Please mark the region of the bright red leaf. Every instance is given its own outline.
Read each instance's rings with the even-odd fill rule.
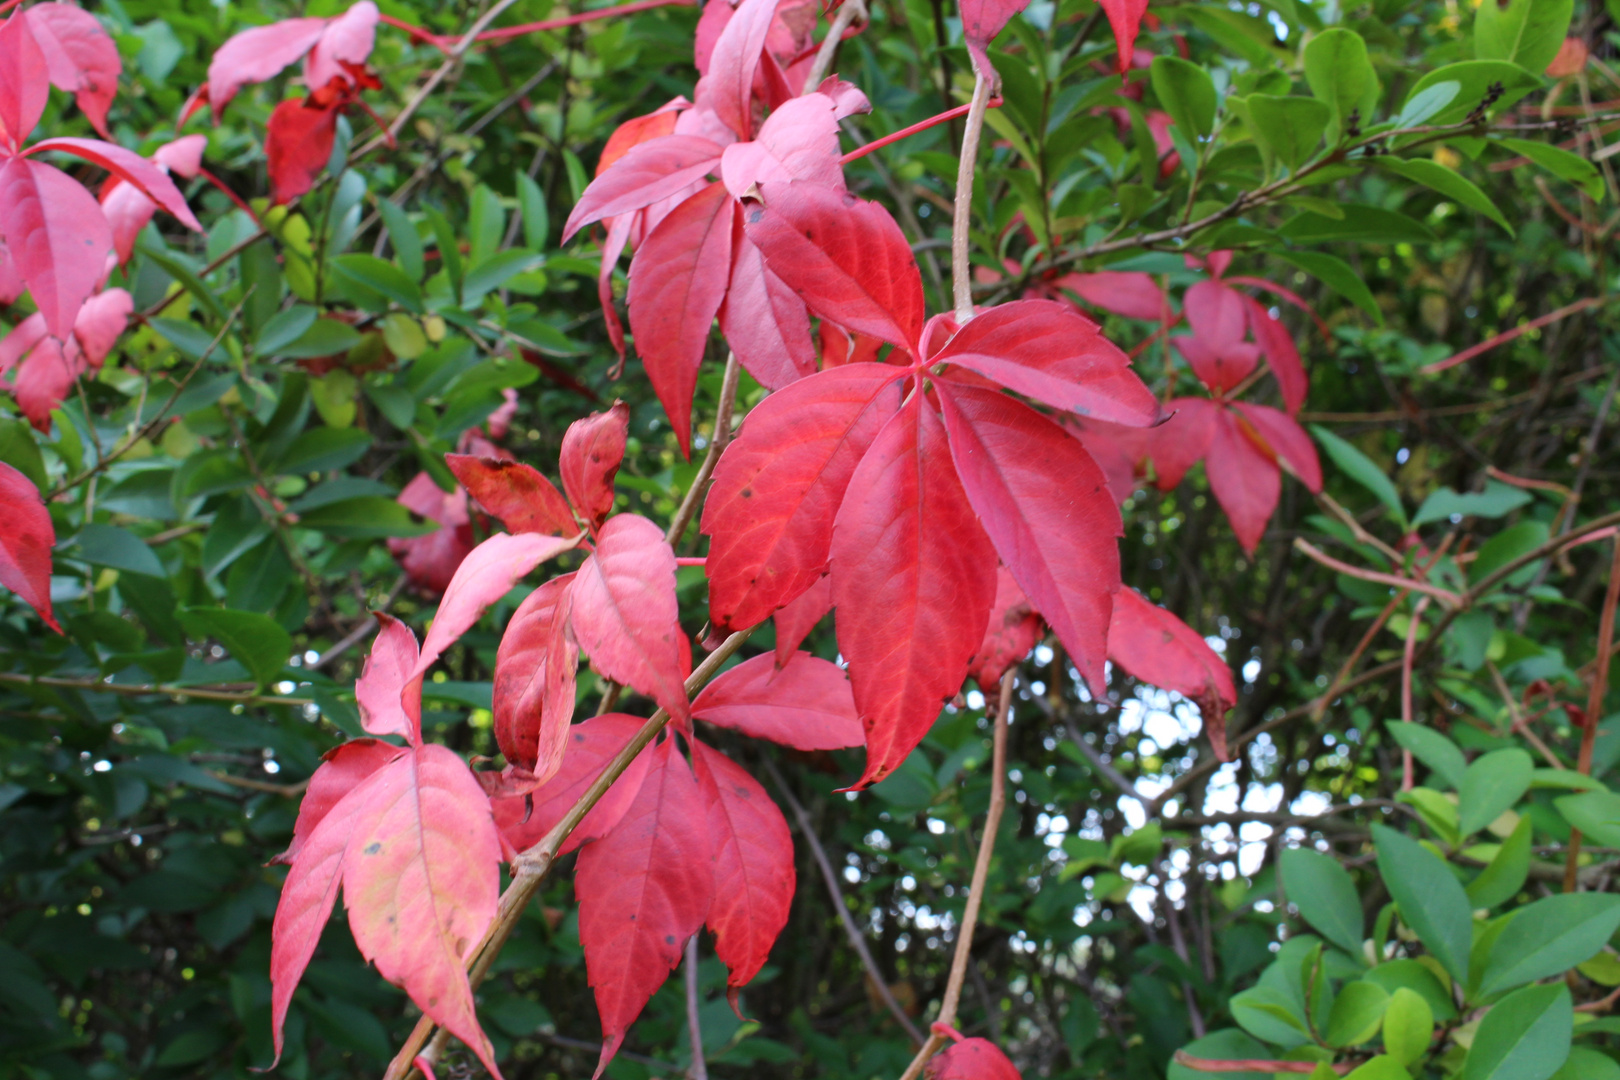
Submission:
[[[566,222],[562,238],[565,243],[581,228],[596,221],[637,210],[682,192],[717,168],[723,151],[721,144],[700,136],[669,134],[634,146],[595,179],[582,194]]]
[[[83,186],[52,166],[20,157],[11,157],[0,170],[0,232],[52,336],[65,341],[81,308],[105,273],[105,257],[112,249],[112,233],[95,200]]]
[[[1148,8],[1148,0],[1099,0],[1116,39],[1119,72],[1123,73],[1129,70],[1140,26]]]
[[[610,712],[567,728],[566,749],[558,771],[528,797],[497,798],[493,802],[495,820],[509,844],[517,851],[527,850],[551,831],[646,722],[640,718]],[[563,855],[606,835],[619,823],[639,790],[653,751],[642,751],[564,841],[558,853]]]
[[[1152,275],[1138,271],[1100,271],[1091,273],[1071,273],[1051,282],[1054,287],[1071,291],[1087,303],[1124,317],[1158,323],[1166,318],[1169,309],[1167,300]]]
[[[239,32],[218,49],[210,62],[206,96],[217,119],[242,86],[272,79],[296,61],[315,51],[307,60],[303,79],[312,91],[328,86],[332,78],[352,79],[351,67],[362,64],[369,57],[379,12],[372,0],[361,0],[342,15],[332,18],[305,18],[285,19]]]
[[[460,454],[447,454],[444,459],[451,471],[478,503],[488,512],[498,518],[510,533],[537,533],[551,535],[571,535],[580,531],[568,503],[554,485],[531,466],[514,461]]]
[[[670,737],[652,751],[644,779],[620,822],[604,838],[583,848],[578,859],[575,886],[579,901],[579,934],[603,1030],[603,1045],[596,1075],[611,1061],[641,1009],[682,959],[685,942],[702,927],[709,913],[715,887],[715,845],[710,833],[706,801],[691,771]]]
[[[529,772],[538,782],[548,780],[561,765],[575,703],[575,681],[579,650],[569,629],[572,574],[550,580],[530,594],[511,617],[497,651],[493,687],[493,725],[497,743],[508,762]]]
[[[824,575],[797,598],[774,613],[775,642],[775,661],[778,668],[785,667],[806,637],[832,609],[831,582],[829,577]]]
[[[61,628],[51,610],[50,581],[55,534],[53,525],[38,488],[20,470],[0,461],[0,504],[8,508],[0,522],[0,583],[30,605],[50,627],[61,634]]]
[[[610,410],[573,422],[565,434],[561,446],[560,471],[564,489],[580,517],[598,527],[612,510],[614,498],[614,480],[624,455],[628,435],[629,409],[622,401],[616,401]]]
[[[955,1043],[930,1060],[926,1068],[926,1080],[1021,1080],[1021,1075],[1001,1050],[989,1041],[981,1038],[965,1038]]]
[[[50,82],[61,90],[73,94],[80,109],[104,138],[111,138],[106,125],[107,112],[116,93],[122,65],[116,44],[95,16],[81,8],[64,3],[48,2],[27,7],[23,12],[44,57]]]
[[[1044,631],[1041,617],[1020,588],[1009,570],[1003,565],[997,568],[997,590],[984,639],[970,661],[969,673],[987,694],[997,687],[1006,670],[1022,661],[1040,640]]]
[[[287,850],[273,858],[270,862],[290,865],[294,862],[316,828],[329,812],[366,778],[405,751],[400,746],[377,739],[359,738],[341,744],[323,755],[321,764],[311,777],[300,804],[291,842]]]
[[[418,591],[431,596],[441,596],[462,562],[474,547],[474,536],[468,511],[466,491],[444,492],[429,473],[422,472],[410,481],[396,500],[412,512],[441,525],[439,529],[425,536],[388,538],[387,544],[390,551],[400,563],[411,585]]]
[[[837,665],[798,651],[779,669],[772,654],[761,654],[726,671],[704,688],[692,703],[692,717],[757,738],[765,739],[806,751],[839,749],[863,745],[864,734],[847,676]]]
[[[1196,702],[1218,759],[1227,760],[1224,719],[1226,712],[1236,704],[1237,694],[1230,668],[1199,634],[1172,613],[1149,602],[1135,590],[1126,586],[1117,592],[1108,640],[1108,657],[1139,680],[1179,693]]]
[[[337,118],[341,109],[320,102],[313,94],[305,98],[283,101],[273,111],[267,125],[265,147],[273,204],[285,205],[311,190],[315,182],[328,166],[335,141]]]

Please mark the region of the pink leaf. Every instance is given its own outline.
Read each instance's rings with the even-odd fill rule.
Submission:
[[[1149,602],[1137,591],[1126,586],[1116,593],[1108,640],[1108,657],[1141,681],[1182,694],[1197,704],[1220,761],[1227,760],[1224,732],[1224,716],[1238,699],[1230,668],[1197,632],[1170,612]]]
[[[497,743],[508,762],[526,769],[542,782],[550,778],[560,765],[575,704],[575,681],[579,650],[568,631],[571,608],[570,587],[575,576],[570,573],[546,582],[527,597],[511,618],[498,646],[493,684],[493,725]]]
[[[886,424],[856,468],[834,524],[830,565],[840,651],[848,661],[855,702],[866,731],[867,763],[857,788],[879,781],[896,769],[929,731],[943,704],[959,692],[968,662],[982,640],[995,591],[995,551],[969,504],[952,464],[944,426],[918,393]]]
[[[1094,323],[1054,300],[1023,300],[1005,304],[977,315],[930,358],[930,362],[946,361],[964,367],[1019,393],[1056,408],[1115,423],[1139,426],[1153,425],[1160,417],[1159,402],[1130,368],[1126,355],[1102,335]]]
[[[776,633],[775,660],[777,669],[783,668],[790,662],[799,646],[809,634],[832,609],[831,578],[824,575],[797,598],[775,612],[774,623]]]
[[[907,350],[914,349],[924,318],[924,301],[920,274],[906,238],[885,208],[859,199],[841,190],[801,181],[762,184],[764,204],[750,206],[743,211],[748,237],[760,248],[768,266],[818,314],[832,319],[847,329],[872,335]]]
[[[0,583],[32,607],[51,628],[61,633],[61,627],[53,615],[50,596],[51,554],[55,541],[54,527],[38,488],[20,470],[0,461],[0,503],[7,510],[0,522]]]
[[[559,466],[564,489],[580,517],[594,526],[599,526],[613,509],[614,481],[625,452],[629,423],[629,408],[621,401],[616,401],[606,413],[595,413],[570,425],[562,440]]]
[[[119,288],[109,288],[89,299],[81,308],[74,326],[74,336],[85,358],[92,366],[99,367],[115,346],[118,338],[124,332],[133,313],[133,300],[129,293]]]
[[[1314,493],[1320,491],[1323,483],[1319,459],[1314,445],[1304,430],[1292,416],[1267,406],[1238,402],[1233,406],[1251,428],[1251,439],[1256,433],[1262,442]]]
[[[700,692],[692,706],[693,718],[806,751],[841,749],[863,745],[865,738],[847,676],[836,664],[797,651],[779,670],[772,654],[760,654],[724,672]]]
[[[1018,585],[1010,571],[1004,565],[997,568],[997,589],[984,639],[970,662],[969,673],[987,695],[998,686],[1006,670],[1022,661],[1043,637],[1043,624],[1040,616]]]
[[[567,220],[562,238],[565,243],[581,228],[596,221],[640,209],[681,192],[719,166],[723,147],[710,139],[693,135],[669,134],[635,145],[588,185]]]
[[[752,980],[764,964],[788,918],[796,882],[792,836],[780,810],[757,781],[725,755],[694,741],[691,745],[693,763],[707,807],[708,831],[714,845],[714,896],[705,922],[715,937],[715,952],[728,968],[728,986],[733,994]]]
[[[194,134],[175,139],[158,148],[152,155],[153,163],[187,178],[193,178],[200,174],[203,153],[207,146],[207,136],[199,134]]]
[[[996,78],[995,70],[989,61],[986,50],[988,45],[1001,31],[1012,17],[1026,8],[1029,0],[963,0],[960,7],[964,41],[970,53],[974,69],[994,82]]]
[[[1236,413],[1221,408],[1215,417],[1205,470],[1213,493],[1227,515],[1245,552],[1252,555],[1263,535],[1280,495],[1280,471],[1271,453],[1242,429]]]
[[[48,2],[35,5],[24,10],[35,39],[45,59],[50,82],[65,92],[73,93],[80,108],[96,130],[105,138],[110,138],[106,123],[107,112],[115,95],[122,66],[116,44],[98,20],[86,10],[64,3]],[[27,133],[19,132],[19,139]]]
[[[641,1009],[681,960],[686,940],[700,929],[708,915],[715,888],[715,857],[704,798],[687,764],[676,751],[673,738],[654,748],[645,778],[621,821],[606,837],[584,848],[578,857],[575,885],[579,901],[579,935],[603,1030],[603,1047],[595,1076],[611,1061]]]
[[[515,535],[498,533],[477,546],[459,566],[446,591],[424,641],[420,658],[411,671],[411,680],[418,679],[448,647],[476,623],[488,606],[505,596],[519,581],[541,563],[575,547],[577,538],[559,538],[530,533]]]
[[[741,138],[748,139],[752,129],[752,94],[756,73],[780,0],[743,0],[718,36],[709,57],[708,70],[699,83],[695,97],[698,104],[712,109],[725,124]]]
[[[215,52],[208,69],[207,96],[216,120],[242,86],[271,79],[314,47],[325,30],[328,20],[320,18],[287,19],[242,31],[230,38]]]
[[[43,433],[49,433],[52,426],[51,412],[60,406],[76,380],[87,368],[76,345],[46,338],[27,358],[15,376],[14,392],[18,406],[35,428]]]
[[[97,202],[81,185],[50,165],[14,156],[0,170],[0,232],[49,330],[58,340],[66,341],[81,307],[104,275],[107,254],[113,249],[111,232]]]
[[[0,341],[0,375],[12,369],[39,345],[47,336],[44,318],[36,312],[17,323]]]
[[[1247,342],[1231,343],[1218,347],[1211,345],[1208,340],[1195,336],[1176,336],[1169,339],[1193,369],[1200,381],[1217,394],[1223,394],[1237,387],[1252,373],[1258,362],[1259,348]]]
[[[342,15],[330,20],[319,39],[305,58],[304,82],[313,91],[323,89],[335,78],[348,82],[353,82],[346,65],[363,65],[372,53],[379,12],[372,0],[359,0]]]
[[[827,95],[815,92],[791,99],[767,118],[755,141],[732,144],[724,150],[720,171],[725,185],[734,197],[743,198],[755,184],[801,180],[836,189],[843,189],[838,126],[840,103]]]
[[[495,819],[509,843],[518,851],[527,850],[554,829],[606,767],[646,722],[642,718],[610,713],[568,727],[560,770],[531,794],[527,809],[523,798],[505,798],[494,801]],[[642,751],[564,841],[558,854],[568,853],[611,832],[623,816],[641,786],[652,752]]]
[[[430,744],[403,755],[364,783],[367,793],[343,855],[343,880],[351,930],[360,952],[387,980],[402,987],[423,1012],[466,1044],[493,1075],[500,1077],[494,1054],[475,1017],[473,998],[464,964],[482,940],[497,912],[501,848],[487,799],[466,764],[446,747]]]
[[[1249,325],[1275,376],[1286,407],[1290,414],[1297,413],[1303,404],[1308,392],[1309,382],[1299,351],[1291,335],[1278,319],[1272,317],[1266,307],[1254,299],[1246,297]]]
[[[762,255],[740,227],[734,226],[734,244],[730,283],[719,316],[720,328],[742,367],[767,389],[778,389],[815,372],[815,348],[811,339],[809,314],[802,300],[765,264]]]
[[[1167,300],[1153,277],[1145,272],[1117,271],[1100,271],[1086,274],[1074,273],[1058,278],[1052,285],[1073,292],[1086,302],[1110,312],[1129,318],[1153,322],[1163,322],[1169,311]]]
[[[37,125],[49,99],[48,60],[34,34],[28,12],[13,13],[0,27],[0,123],[3,127],[0,136],[8,140],[14,148],[19,148]]]
[[[1166,423],[1152,432],[1150,452],[1156,470],[1156,486],[1162,491],[1168,491],[1179,485],[1187,470],[1208,452],[1220,406],[1204,398],[1181,398],[1167,403],[1167,411],[1172,414]]]
[[[1007,396],[984,390],[941,383],[939,387],[952,456],[963,487],[1003,562],[1062,643],[1096,696],[1105,691],[1104,661],[1112,595],[1121,582],[1117,539],[1122,533],[1121,517],[1101,472],[1078,441],[1053,422]]]
[[[581,649],[591,658],[592,666],[603,675],[648,695],[683,723],[690,715],[684,684],[689,666],[684,660],[675,585],[676,559],[661,530],[652,522],[635,514],[622,514],[609,519],[600,531],[597,549],[578,570],[573,588],[572,626]]]
[[[731,199],[722,186],[716,182],[680,204],[660,222],[637,251],[631,263],[627,298],[631,328],[648,377],[664,408],[684,454],[690,453],[692,398],[711,327],[723,301],[730,275],[734,218]]]
[[[967,1038],[955,1043],[930,1060],[926,1069],[926,1080],[1021,1080],[1021,1075],[1000,1049],[987,1040],[980,1038]]]
[[[709,536],[710,618],[721,633],[754,626],[815,584],[826,571],[832,525],[854,470],[879,430],[900,404],[900,370],[883,364],[851,364],[813,375],[771,395],[751,411],[719,462],[703,513],[702,531]]]
[[[356,787],[370,775],[406,751],[397,745],[375,739],[359,738],[340,744],[322,756],[322,763],[311,777],[300,804],[292,838],[287,850],[271,859],[272,863],[293,864],[322,820]]]
[[[415,746],[421,745],[420,722],[420,693],[404,695],[405,688],[414,676],[420,653],[416,638],[408,626],[386,613],[373,612],[379,623],[379,631],[355,688],[356,701],[363,728],[375,736],[400,735]]]
[[[572,535],[580,531],[568,503],[551,482],[531,466],[514,461],[458,454],[447,454],[444,459],[451,471],[480,505],[499,520],[512,533],[535,533],[549,535]]]

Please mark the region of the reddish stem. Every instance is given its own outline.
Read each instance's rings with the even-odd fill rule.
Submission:
[[[235,206],[247,214],[254,222],[262,227],[262,222],[249,204],[238,195],[216,176],[206,169],[199,167],[198,174],[227,197]]]
[[[538,32],[560,29],[621,15],[630,14],[665,6],[690,6],[697,0],[636,0],[636,2],[550,20],[488,30],[477,35],[475,41],[498,41]],[[412,37],[432,45],[448,54],[450,47],[462,39],[455,37],[437,35],[414,25],[385,15],[380,17],[381,21],[409,33]]]
[[[945,111],[927,119],[875,140],[844,155],[839,163],[845,165],[895,142],[966,114],[972,106],[968,103]],[[988,107],[993,108],[999,107],[1004,103],[1001,97],[994,97],[988,103]]]
[[[1528,331],[1540,328],[1570,315],[1605,302],[1608,297],[1590,297],[1572,303],[1557,310],[1515,327],[1443,360],[1426,365],[1418,369],[1420,374],[1432,375],[1464,363],[1474,357],[1520,336]]]

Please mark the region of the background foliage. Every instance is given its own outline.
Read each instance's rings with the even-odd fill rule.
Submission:
[[[1182,255],[1237,248],[1232,270],[1297,292],[1323,320],[1280,306],[1312,376],[1305,413],[1325,454],[1325,497],[1290,479],[1259,549],[1244,552],[1199,470],[1168,494],[1144,482],[1126,502],[1125,580],[1217,641],[1241,679],[1231,765],[1213,761],[1193,704],[1115,674],[1111,701],[1093,701],[1048,644],[1023,664],[1011,736],[1011,795],[964,998],[962,1028],[1000,1042],[1030,1077],[1189,1077],[1174,1050],[1210,1057],[1366,1057],[1381,1047],[1420,1075],[1515,1078],[1618,1075],[1608,989],[1620,984],[1612,898],[1561,899],[1571,826],[1584,830],[1578,884],[1602,895],[1620,866],[1619,719],[1599,692],[1589,782],[1576,772],[1612,540],[1549,551],[1615,507],[1614,404],[1620,349],[1608,308],[1615,183],[1596,120],[1619,91],[1607,9],[1577,7],[1570,32],[1593,50],[1573,76],[1540,78],[1563,30],[1520,83],[1493,75],[1455,97],[1453,122],[1486,103],[1526,141],[1569,143],[1601,169],[1455,132],[1406,153],[1472,185],[1366,159],[1323,168],[1320,183],[1189,236],[1142,243],[1320,155],[1314,139],[1292,159],[1251,103],[1318,88],[1303,40],[1333,24],[1366,40],[1370,81],[1335,98],[1329,123],[1375,135],[1437,68],[1476,56],[1476,11],[1455,3],[1155,5],[1140,47],[1192,62],[1134,71],[1137,103],[1119,99],[1108,26],[1091,0],[1036,1],[996,43],[1003,98],[976,186],[974,252],[983,299],[1005,299],[1070,269],[1146,271],[1174,296],[1205,275]],[[350,691],[375,607],[422,626],[453,557],[485,529],[455,498],[441,454],[483,438],[548,471],[568,422],[623,397],[633,416],[620,499],[666,519],[694,476],[633,357],[620,378],[596,303],[594,241],[555,241],[613,126],[690,89],[695,8],[669,7],[475,49],[387,148],[358,111],[342,121],[329,175],[292,209],[268,209],[262,132],[281,85],[249,88],[208,136],[206,167],[251,202],[263,225],[200,181],[186,189],[207,235],[150,227],[122,276],[142,317],[98,375],[81,383],[42,433],[0,402],[0,457],[40,484],[56,527],[57,637],[8,594],[0,634],[0,1069],[35,1077],[236,1076],[269,1062],[269,926],[300,787],[326,750],[359,730]],[[859,755],[806,755],[719,739],[795,806],[800,889],[783,942],[735,1018],[717,960],[701,965],[703,1047],[714,1075],[897,1076],[912,1053],[834,914],[817,847],[892,996],[924,1028],[943,984],[988,791],[985,699],[969,691],[897,775],[857,798],[833,792],[859,771]],[[597,1030],[566,876],[551,883],[479,995],[486,1026],[512,1076],[580,1076],[595,1063]],[[343,7],[109,0],[94,7],[125,60],[111,133],[144,154],[165,143],[216,47],[245,25]],[[951,5],[883,0],[835,66],[875,107],[847,125],[852,146],[961,103],[972,83]],[[283,1072],[298,1078],[374,1074],[392,1055],[413,1019],[340,930],[328,934],[294,1005]],[[890,207],[916,245],[935,309],[946,310],[955,129],[943,125],[851,164],[850,186]],[[426,689],[431,736],[461,752],[491,754],[488,678],[508,607],[495,609]],[[656,996],[610,1075],[675,1076],[692,1059],[678,979]],[[380,28],[371,105],[389,119],[443,57],[436,48]],[[1150,323],[1090,308],[1166,399],[1196,385]],[[1363,570],[1421,576],[1468,608],[1322,567],[1293,546],[1296,536]],[[476,7],[382,1],[384,13],[450,35],[469,24]],[[1454,366],[1428,365],[1581,300],[1590,303]],[[694,416],[711,437],[720,366],[705,368]],[[703,624],[702,570],[681,571],[689,632]],[[82,135],[89,125],[58,93],[43,129]],[[1531,1067],[1467,1050],[1532,1045]],[[523,0],[511,23],[564,13]],[[1445,1031],[1428,1058],[1422,1009]],[[417,243],[382,241],[404,219]],[[1403,746],[1419,786],[1403,790]],[[835,656],[829,625],[811,643]]]

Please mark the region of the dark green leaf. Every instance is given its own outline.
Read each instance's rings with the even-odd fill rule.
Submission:
[[[1472,910],[1463,888],[1442,860],[1416,841],[1385,826],[1373,825],[1379,871],[1405,922],[1446,970],[1460,982],[1466,982],[1472,941]]]
[[[261,687],[267,685],[279,676],[291,653],[292,644],[290,635],[272,619],[259,613],[211,607],[190,607],[182,610],[182,620],[196,637],[214,637],[234,658],[248,669]]]
[[[1340,864],[1326,855],[1304,848],[1289,848],[1280,855],[1279,866],[1287,896],[1310,925],[1328,939],[1353,955],[1359,955],[1364,939],[1362,909],[1353,881]]]

